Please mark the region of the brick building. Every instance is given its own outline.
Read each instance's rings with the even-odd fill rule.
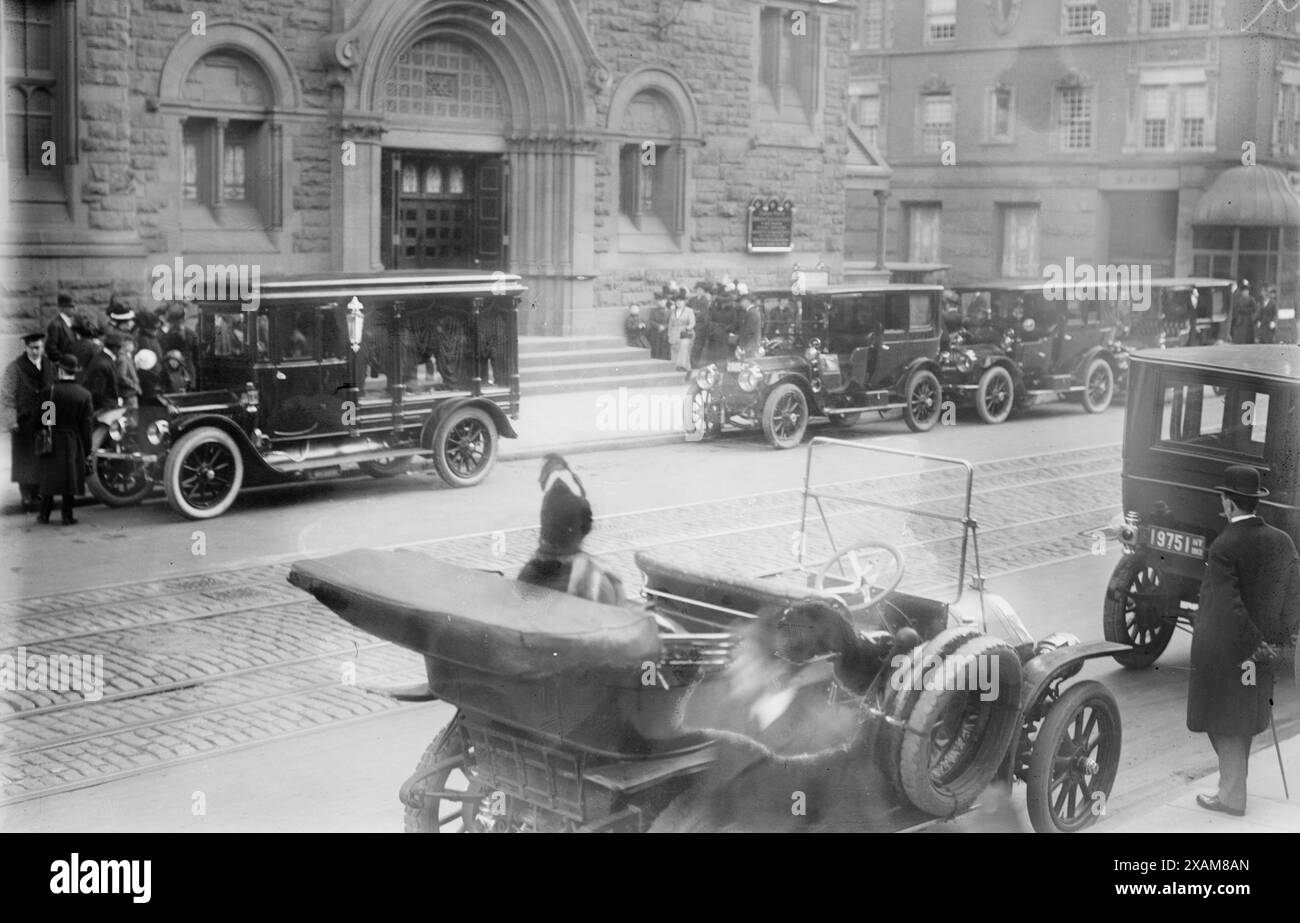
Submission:
[[[1300,206],[1291,186],[1300,179],[1300,12],[1289,13],[1275,0],[856,0],[850,87],[850,130],[861,135],[892,172],[884,222],[889,259],[949,262],[953,279],[1040,276],[1043,265],[1064,263],[1150,263],[1156,274],[1194,274],[1279,282],[1284,305],[1295,305],[1300,256]],[[866,192],[850,190],[845,253],[849,265],[873,263],[878,241],[878,208]]]
[[[793,264],[838,266],[842,250],[846,164],[851,160],[845,114],[851,9],[807,0],[771,4],[755,0],[219,0],[14,0],[4,5],[6,104],[4,153],[9,172],[3,333],[52,308],[58,290],[101,308],[112,292],[148,298],[152,267],[173,262],[258,265],[263,276],[324,270],[476,265],[520,272],[532,291],[524,328],[533,333],[612,332],[621,329],[622,309],[668,280],[732,274],[763,284],[787,281]],[[754,197],[789,199],[796,207],[791,252],[748,253],[747,210]]]

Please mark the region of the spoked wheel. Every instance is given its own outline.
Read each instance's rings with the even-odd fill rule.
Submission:
[[[143,463],[122,459],[99,458],[98,453],[103,448],[114,449],[114,444],[109,438],[109,429],[99,425],[92,434],[91,451],[92,467],[87,483],[92,494],[104,504],[114,507],[121,507],[136,504],[145,498],[152,489],[153,482],[147,477]]]
[[[485,411],[476,407],[463,407],[449,413],[439,424],[434,436],[434,461],[439,474],[445,482],[454,487],[468,487],[479,483],[486,477],[495,460],[497,444],[497,431],[492,419]]]
[[[692,383],[688,389],[684,411],[685,415],[684,428],[686,434],[713,435],[721,432],[723,427],[720,410],[711,403],[708,392],[699,387],[698,383]]]
[[[403,784],[399,796],[405,806],[405,830],[409,833],[459,833],[488,832],[477,819],[483,796],[482,787],[467,770],[468,757],[458,721],[453,720],[426,749],[412,777]]]
[[[1089,363],[1085,376],[1085,388],[1082,394],[1082,402],[1085,410],[1090,413],[1100,413],[1108,408],[1114,396],[1114,375],[1110,365],[1104,358],[1096,357]]]
[[[1103,812],[1118,770],[1122,732],[1118,705],[1109,690],[1100,682],[1086,681],[1071,686],[1050,709],[1039,729],[1034,743],[1027,776],[1027,809],[1036,832],[1076,832],[1094,823]]]
[[[906,402],[903,415],[906,424],[913,432],[924,432],[932,429],[939,419],[942,406],[942,391],[940,383],[934,373],[920,368],[910,376],[905,390]]]
[[[801,442],[808,424],[808,404],[803,392],[796,384],[787,382],[774,387],[764,403],[761,422],[765,436],[773,447],[780,449],[793,448]]]
[[[1004,422],[1010,414],[1015,402],[1014,385],[1011,375],[1003,366],[993,366],[985,371],[979,381],[975,398],[975,407],[981,419],[986,423],[995,424]]]
[[[1126,555],[1118,562],[1108,584],[1104,606],[1104,634],[1107,641],[1132,645],[1132,650],[1114,654],[1115,661],[1128,668],[1146,668],[1156,661],[1167,646],[1176,628],[1179,608],[1178,600],[1163,584],[1159,570],[1146,562],[1141,555]]]
[[[169,503],[176,511],[191,519],[213,518],[225,512],[233,503],[243,480],[244,468],[241,452],[230,434],[214,427],[201,427],[184,435],[177,441],[168,455],[164,469],[164,483]]]

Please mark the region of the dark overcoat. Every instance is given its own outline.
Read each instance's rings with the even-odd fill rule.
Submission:
[[[1251,736],[1267,729],[1275,668],[1255,663],[1251,685],[1249,669],[1243,666],[1263,639],[1275,644],[1284,643],[1300,619],[1300,558],[1291,537],[1255,516],[1229,524],[1210,546],[1208,568],[1202,583],[1191,648],[1191,670],[1188,689],[1187,722],[1188,730],[1234,736]]]
[[[90,391],[71,381],[57,381],[46,393],[51,394],[54,405],[55,421],[53,426],[54,440],[54,454],[40,457],[40,475],[39,488],[42,495],[80,494],[84,488],[84,465],[90,447],[93,422],[93,406]]]
[[[71,353],[75,338],[68,325],[63,320],[61,316],[56,314],[53,320],[48,324],[46,331],[45,354],[55,365],[62,356]]]
[[[94,411],[118,407],[119,383],[115,358],[102,349],[93,356],[83,370],[80,382],[92,394]]]
[[[16,359],[6,368],[5,395],[10,395],[16,416],[16,430],[11,437],[11,481],[24,485],[38,483],[39,469],[34,449],[35,432],[39,429],[41,397],[42,392],[54,380],[53,365],[48,357],[44,358],[39,369],[23,354]]]

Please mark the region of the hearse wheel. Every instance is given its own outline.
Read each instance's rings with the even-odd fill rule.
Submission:
[[[914,432],[928,432],[938,422],[943,403],[941,386],[938,378],[933,372],[923,369],[918,369],[909,376],[905,391],[906,402],[903,413],[905,424]]]
[[[482,788],[465,769],[467,756],[458,721],[453,720],[425,750],[413,775],[402,785],[398,796],[405,806],[405,831],[409,833],[464,833],[487,832],[477,820]]]
[[[1021,681],[1020,660],[1007,642],[986,635],[968,639],[948,655],[925,662],[920,675],[913,673],[912,680],[923,684],[923,690],[904,719],[906,724],[899,753],[898,779],[910,803],[933,816],[951,816],[970,807],[994,778],[1020,725],[1019,701]]]
[[[86,482],[92,494],[106,506],[121,507],[137,504],[149,494],[153,485],[145,473],[143,464],[134,461],[101,458],[96,454],[107,445],[111,450],[114,446],[106,426],[97,426],[92,435],[90,454],[93,464]]]
[[[1132,650],[1114,654],[1115,661],[1128,668],[1146,668],[1156,661],[1167,646],[1177,626],[1178,599],[1163,586],[1159,571],[1140,555],[1125,555],[1117,564],[1108,583],[1104,605],[1104,635],[1107,641],[1132,645]]]
[[[182,515],[192,519],[208,519],[221,515],[233,504],[243,480],[244,466],[240,449],[229,434],[214,427],[200,427],[180,437],[169,452],[164,468],[164,484],[169,505]]]
[[[401,457],[362,462],[358,463],[360,470],[374,478],[381,479],[393,478],[406,472],[411,465],[412,456]]]
[[[477,484],[485,478],[495,461],[498,435],[492,419],[484,410],[476,407],[461,407],[448,414],[438,425],[433,440],[435,465],[439,474],[445,482],[454,487],[469,487]]]
[[[709,398],[709,394],[694,381],[688,388],[684,412],[684,429],[686,433],[699,433],[703,435],[713,435],[721,432],[723,427],[720,410],[715,408]]]
[[[993,366],[984,372],[979,381],[975,397],[975,407],[980,417],[985,423],[996,424],[1004,422],[1010,414],[1014,404],[1014,385],[1010,372],[1002,366]]]
[[[1117,773],[1121,747],[1121,718],[1115,698],[1103,684],[1095,681],[1084,681],[1071,686],[1049,710],[1036,735],[1027,774],[1027,809],[1035,832],[1076,832],[1089,826],[1103,814]]]
[[[1109,363],[1103,357],[1096,357],[1089,363],[1084,378],[1085,387],[1082,393],[1083,408],[1090,413],[1100,413],[1108,408],[1114,396],[1114,374]]]
[[[788,382],[775,386],[764,401],[761,422],[763,431],[769,443],[777,449],[793,448],[801,442],[808,424],[808,405],[803,391],[795,384]]]

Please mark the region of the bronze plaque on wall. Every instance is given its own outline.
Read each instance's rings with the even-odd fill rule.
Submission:
[[[748,206],[747,250],[751,253],[791,252],[793,248],[793,228],[794,206],[790,200],[754,198]]]

